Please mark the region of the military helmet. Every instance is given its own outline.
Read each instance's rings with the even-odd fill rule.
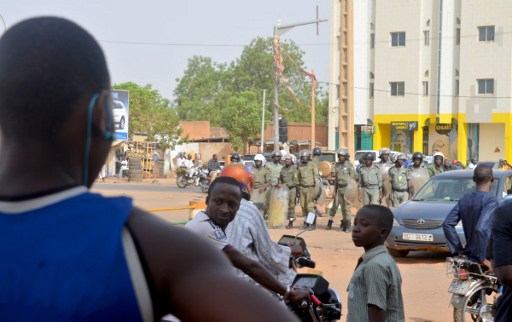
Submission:
[[[405,154],[403,153],[398,153],[395,157],[395,161],[400,160],[406,160],[407,158]]]
[[[288,154],[282,157],[284,158],[282,159],[287,160],[291,160],[293,162],[294,160],[294,156],[292,154]]]
[[[437,157],[441,157],[439,158],[444,159],[444,157],[443,153],[439,152],[435,152],[433,156],[435,160],[436,158]]]
[[[275,156],[279,157],[282,157],[282,155],[280,151],[278,150],[276,150],[272,152],[272,158],[277,157]]]
[[[347,160],[350,156],[350,155],[347,149],[342,148],[337,151],[338,158],[340,156],[345,156]]]
[[[254,157],[254,161],[258,161],[265,162],[265,157],[261,154],[256,154]]]
[[[320,149],[321,148],[315,147],[312,151],[313,156],[320,156],[322,153]]]
[[[380,152],[379,150],[380,155],[386,154],[390,154],[390,149],[386,147],[382,147],[384,148],[381,148]]]
[[[423,160],[423,155],[419,152],[415,152],[412,156],[412,160],[419,159]]]
[[[241,161],[241,157],[240,154],[235,152],[234,154],[233,152],[230,158],[231,162],[239,162]]]
[[[374,154],[370,152],[366,152],[363,156],[363,160],[370,160],[374,161],[375,160],[375,156]]]
[[[299,153],[299,157],[301,158],[304,157],[308,157],[310,156],[310,152],[309,151],[304,149],[305,150],[301,150]]]

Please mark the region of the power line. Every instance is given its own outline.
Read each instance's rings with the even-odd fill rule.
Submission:
[[[222,43],[218,44],[210,43],[184,43],[162,42],[131,41],[111,40],[100,40],[100,42],[105,43],[135,45],[163,46],[184,47],[245,47],[249,44],[230,44]],[[337,44],[335,43],[328,42],[326,43],[308,43],[296,44],[299,46],[329,46]],[[447,36],[439,37],[435,37],[431,36],[429,40],[450,39],[454,39],[458,37],[445,37]],[[425,38],[406,38],[406,42],[424,41]],[[495,37],[501,35],[507,35],[512,34],[512,30],[511,32],[495,32]],[[390,39],[386,40],[375,40],[374,43],[390,43]],[[473,34],[467,35],[461,35],[460,38],[476,37],[479,35]],[[358,41],[353,44],[369,44],[371,41]],[[423,30],[427,32],[427,29]]]
[[[414,96],[437,97],[459,98],[482,99],[512,99],[512,96],[474,96],[460,95],[434,94],[430,94],[426,95],[422,93],[406,92],[405,91],[403,96]],[[376,92],[391,93],[391,90],[375,89],[374,87],[373,91]],[[363,90],[370,92],[371,89],[366,87],[353,87],[354,89]],[[339,84],[327,82],[318,81],[318,83],[330,85],[339,85]]]

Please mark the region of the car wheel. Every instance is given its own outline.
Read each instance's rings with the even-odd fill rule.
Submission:
[[[388,253],[394,257],[406,257],[408,255],[409,251],[410,250],[402,250],[392,249],[388,248]]]
[[[119,129],[124,129],[125,125],[125,120],[124,116],[122,117],[121,118],[119,124]]]

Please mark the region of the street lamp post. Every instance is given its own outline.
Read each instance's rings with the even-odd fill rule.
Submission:
[[[274,150],[278,148],[279,144],[279,131],[278,126],[279,118],[279,114],[278,110],[279,106],[279,99],[278,97],[280,76],[278,72],[275,72],[274,81],[274,94],[273,111],[274,133]],[[310,21],[293,24],[284,25],[280,25],[279,22],[274,26],[274,42],[282,35],[294,27],[313,24],[318,24],[321,22],[326,22],[328,19],[319,19]],[[274,61],[275,68],[278,68],[280,62]],[[277,52],[274,52],[274,60],[278,59],[277,58]],[[274,51],[279,50],[275,46]],[[314,133],[314,130],[311,132]]]

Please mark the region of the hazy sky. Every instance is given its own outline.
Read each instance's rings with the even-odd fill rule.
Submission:
[[[45,15],[55,15],[73,20],[89,31],[100,43],[106,54],[113,83],[132,81],[141,85],[152,84],[165,98],[174,99],[173,90],[176,85],[175,79],[181,77],[187,65],[187,59],[195,55],[208,56],[217,62],[229,62],[240,56],[244,45],[248,45],[252,39],[259,36],[266,37],[272,35],[274,23],[279,19],[283,25],[316,20],[316,6],[319,6],[320,18],[329,19],[330,0],[261,0],[255,1],[233,0],[152,0],[146,1],[116,0],[0,0],[0,13],[8,27],[21,20],[31,17]],[[328,61],[329,21],[320,24],[320,35],[316,36],[316,25],[295,27],[282,36],[283,39],[293,39],[306,53],[304,60],[308,70],[314,69],[319,81],[328,82]],[[4,32],[0,22],[0,34]]]

